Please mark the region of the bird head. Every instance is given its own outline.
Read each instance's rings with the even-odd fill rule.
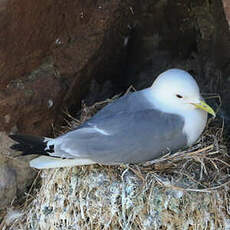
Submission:
[[[197,109],[207,112],[215,117],[215,113],[213,109],[205,102],[200,93],[199,87],[197,83],[193,77],[187,72],[179,69],[170,69],[160,74],[156,79],[151,87],[154,98],[158,103],[162,109],[167,112],[173,112],[181,111],[185,112]]]

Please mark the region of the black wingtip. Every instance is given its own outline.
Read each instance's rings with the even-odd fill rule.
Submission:
[[[10,134],[9,137],[13,140],[17,142],[17,144],[13,144],[10,148],[17,151],[21,151],[23,153],[20,155],[31,155],[35,154],[44,155],[48,155],[48,154],[45,150],[46,146],[46,142],[44,142],[44,138],[43,137],[39,137],[28,135],[14,134]]]

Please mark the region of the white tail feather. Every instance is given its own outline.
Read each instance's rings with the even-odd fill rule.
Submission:
[[[65,159],[57,158],[46,156],[41,156],[39,157],[34,159],[30,161],[30,167],[36,168],[39,169],[57,168],[62,167],[72,167],[74,166],[95,164],[97,163],[89,159],[76,159],[78,158],[72,159]]]

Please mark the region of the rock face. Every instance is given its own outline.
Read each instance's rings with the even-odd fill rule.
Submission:
[[[103,62],[106,61],[106,56],[114,52],[106,43],[110,39],[110,44],[114,44],[118,53],[123,41],[123,35],[128,29],[128,21],[121,26],[117,25],[125,15],[128,20],[127,12],[131,15],[129,9],[122,10],[122,6],[121,1],[112,1],[108,2],[98,1],[70,1],[61,3],[57,3],[53,0],[43,1],[38,2],[34,0],[28,2],[23,0],[20,4],[14,0],[12,1],[2,1],[1,4],[0,20],[1,24],[0,37],[0,58],[1,62],[0,69],[1,74],[0,85],[0,111],[1,115],[0,122],[0,126],[2,130],[11,131],[15,131],[15,127],[21,132],[29,132],[35,134],[47,134],[58,113],[63,105],[63,98],[70,99],[71,93],[77,91],[75,99],[79,103],[81,93],[86,90],[86,84],[92,76],[92,71],[95,71],[95,65],[98,65],[97,70],[99,71]],[[116,33],[121,35],[117,36],[112,36]]]
[[[32,1],[0,1],[0,70],[1,74],[0,83],[0,132],[20,132],[38,135],[48,135],[54,122],[58,119],[58,114],[61,114],[66,104],[70,105],[71,103],[80,105],[82,94],[87,92],[89,81],[96,73],[100,73],[103,66],[107,65],[109,55],[121,53],[123,41],[128,28],[129,19],[132,15],[128,7],[124,7],[123,1],[67,1],[58,3],[53,0]],[[16,191],[25,189],[35,173],[21,162],[3,157],[0,161],[1,180],[0,189],[0,195],[1,209],[16,196]],[[112,62],[114,66],[118,65],[120,60],[114,56]],[[107,73],[113,72],[111,76],[118,74],[107,66]],[[6,144],[6,137],[1,142],[1,147]],[[4,199],[7,192],[8,199]]]
[[[63,120],[62,112],[65,106],[73,113],[78,110],[82,99],[90,103],[107,98],[127,88],[132,84],[138,89],[148,86],[159,72],[170,67],[181,67],[191,72],[197,77],[205,92],[213,92],[217,93],[221,90],[226,101],[230,98],[228,90],[230,80],[223,76],[228,76],[230,71],[229,59],[230,51],[230,35],[225,16],[229,22],[228,1],[222,0],[223,7],[220,0],[203,1],[193,0],[163,1],[146,0],[141,2],[130,0],[112,0],[108,1],[98,0],[70,0],[66,1],[44,0],[38,1],[34,0],[26,1],[6,0],[0,2],[0,111],[0,132],[6,133],[13,132],[20,132],[38,135],[50,135],[52,125]],[[21,191],[32,179],[25,174],[33,175],[34,171],[26,167],[24,171],[21,163],[17,164],[15,160],[1,158],[0,163],[3,174],[16,179],[16,184],[26,181],[20,187]],[[15,183],[13,182],[7,185],[2,183],[1,192],[7,187],[11,188]],[[18,189],[18,185],[12,190],[12,199]],[[4,137],[1,141],[1,147],[6,142]],[[5,175],[2,181],[8,181]],[[230,115],[230,108],[225,109]]]
[[[108,80],[115,82],[117,87],[123,89],[128,87],[130,83],[135,84],[136,75],[143,80],[140,87],[147,86],[158,72],[168,67],[170,63],[175,66],[178,62],[189,57],[193,53],[199,53],[202,58],[200,62],[201,67],[208,58],[219,65],[220,69],[228,69],[229,43],[229,34],[224,21],[224,15],[221,3],[217,1],[204,2],[194,1],[192,5],[187,3],[190,1],[181,0],[176,3],[161,1],[154,3],[150,1],[139,3],[128,1],[72,1],[57,3],[53,0],[36,2],[35,0],[28,2],[24,0],[19,4],[16,0],[11,1],[1,1],[0,10],[0,20],[2,29],[0,31],[0,69],[1,73],[0,84],[0,129],[6,131],[17,131],[42,135],[47,135],[50,130],[51,124],[55,122],[64,106],[75,107],[80,104],[80,100],[85,96],[93,77],[102,85]],[[146,64],[150,63],[150,73],[146,81],[144,76],[140,74]],[[228,8],[227,1],[223,1],[226,16],[228,19]],[[128,50],[124,48],[124,43],[129,40]],[[118,91],[113,84],[110,91]]]

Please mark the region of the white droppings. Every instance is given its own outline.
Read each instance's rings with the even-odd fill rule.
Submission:
[[[127,26],[129,30],[132,30],[132,26],[128,24]]]
[[[127,46],[129,39],[129,37],[127,35],[124,39],[124,41],[123,45],[126,46]]]
[[[175,190],[175,197],[178,199],[182,198],[184,194],[185,193],[181,190]]]
[[[54,100],[50,99],[48,101],[48,108],[54,107],[53,106],[54,102],[52,101]]]
[[[9,209],[7,212],[7,214],[5,218],[5,222],[7,226],[9,226],[17,219],[21,218],[23,214],[23,212],[16,210]]]
[[[62,45],[63,43],[60,38],[57,38],[55,42],[57,45]]]
[[[130,6],[129,8],[131,13],[133,14],[131,15],[134,15],[134,11],[133,7]]]
[[[230,230],[230,219],[224,219],[225,228],[226,230]]]

